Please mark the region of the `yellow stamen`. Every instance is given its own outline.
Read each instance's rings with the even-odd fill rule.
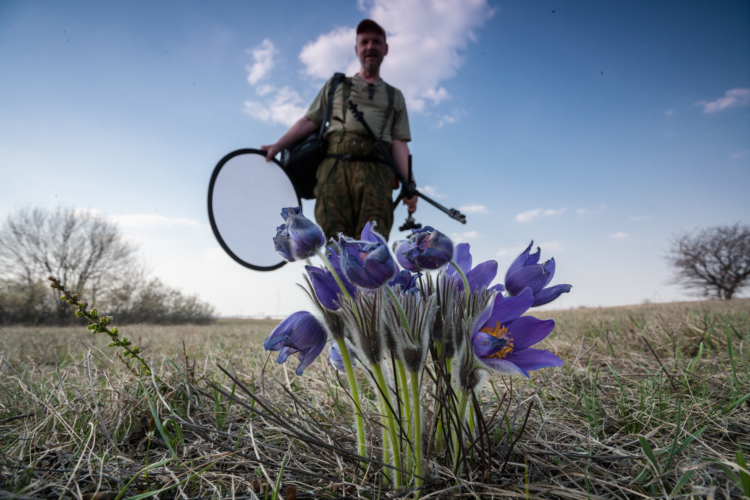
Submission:
[[[487,357],[489,358],[502,359],[513,351],[513,343],[511,339],[507,337],[508,333],[509,333],[507,328],[498,322],[495,327],[489,328],[490,327],[484,328],[480,331],[501,340],[505,340],[506,344],[498,351]]]

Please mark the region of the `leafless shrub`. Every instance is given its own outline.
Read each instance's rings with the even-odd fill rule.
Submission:
[[[23,209],[10,214],[0,229],[0,324],[67,324],[79,322],[67,309],[67,305],[59,300],[59,294],[49,289],[46,277],[50,275],[57,277],[73,292],[90,299],[92,305],[119,316],[123,323],[142,322],[168,323],[209,322],[213,320],[214,308],[193,296],[187,296],[175,289],[170,288],[155,278],[148,278],[137,255],[137,248],[125,240],[117,225],[101,214],[75,209],[59,207],[55,210],[46,210],[41,208]]]
[[[722,299],[730,299],[738,292],[750,285],[750,226],[743,226],[738,223],[732,226],[718,226],[681,234],[673,238],[667,257],[675,274],[672,282],[691,290],[695,290],[700,295]]]

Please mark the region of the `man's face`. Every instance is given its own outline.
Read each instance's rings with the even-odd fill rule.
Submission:
[[[360,61],[363,68],[370,73],[378,71],[384,57],[388,52],[388,46],[385,42],[384,38],[381,34],[365,32],[357,35],[357,42],[355,48],[355,52]]]

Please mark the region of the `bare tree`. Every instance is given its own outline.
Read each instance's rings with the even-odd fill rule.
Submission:
[[[742,226],[738,223],[732,226],[720,226],[679,234],[672,239],[667,257],[676,274],[671,282],[696,291],[701,295],[723,299],[730,299],[738,292],[750,285],[750,226]]]
[[[32,286],[49,275],[57,276],[72,290],[80,295],[87,294],[93,303],[102,292],[106,292],[109,284],[137,265],[135,258],[135,247],[124,240],[117,226],[103,217],[94,213],[66,208],[59,208],[53,211],[36,208],[20,210],[9,215],[0,231],[0,279],[24,286]]]

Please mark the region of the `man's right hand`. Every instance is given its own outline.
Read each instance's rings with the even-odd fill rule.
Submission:
[[[271,145],[264,145],[260,147],[260,150],[266,152],[266,161],[269,162],[276,156],[280,150],[282,148],[280,148],[275,144]]]

